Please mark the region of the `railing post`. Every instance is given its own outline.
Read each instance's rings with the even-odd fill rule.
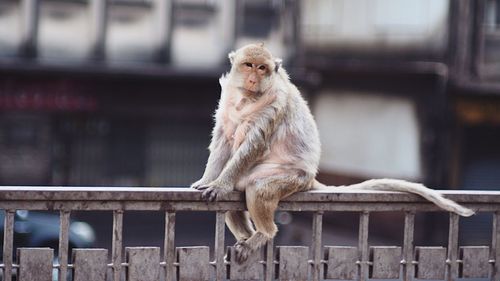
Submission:
[[[500,212],[498,211],[493,214],[493,223],[492,240],[492,244],[490,256],[490,259],[494,261],[494,262],[491,267],[491,272],[490,277],[492,281],[499,280],[500,280]]]
[[[165,215],[165,227],[164,250],[164,260],[166,265],[165,268],[165,281],[173,281],[175,276],[175,264],[174,266],[175,258],[175,221],[176,213],[168,211]]]
[[[217,211],[216,216],[215,242],[215,254],[216,276],[216,281],[222,281],[226,279],[225,268],[224,254],[225,222],[225,211]]]
[[[12,281],[12,273],[13,251],[13,242],[14,222],[15,210],[5,210],[4,227],[4,233],[3,250],[3,254],[4,272],[3,281]]]
[[[112,255],[113,277],[112,281],[120,281],[121,273],[122,246],[123,221],[123,210],[115,210],[113,213],[113,227],[112,250]]]
[[[270,281],[274,280],[274,267],[275,269],[274,260],[274,256],[273,252],[274,248],[274,240],[272,239],[267,241],[266,247],[265,276],[265,281]]]
[[[313,222],[312,245],[312,257],[313,261],[312,280],[314,281],[318,281],[322,279],[322,272],[323,274],[322,267],[321,259],[322,247],[322,224],[323,212],[315,212],[313,216]]]
[[[358,279],[361,281],[368,281],[369,263],[369,255],[368,240],[369,218],[369,212],[366,211],[360,214],[359,228],[358,249],[358,258],[360,263],[358,270]]]
[[[459,220],[459,215],[452,213],[450,213],[449,222],[449,232],[448,245],[447,264],[447,268],[446,281],[455,281],[458,276],[458,265],[457,261],[458,253],[458,242]]]
[[[67,279],[68,256],[69,236],[70,211],[64,210],[60,210],[60,225],[58,254],[59,262],[60,267],[59,268],[58,280],[63,281]]]
[[[405,216],[404,229],[403,257],[404,258],[403,269],[403,281],[409,281],[413,280],[414,272],[413,256],[414,240],[414,232],[415,212],[406,212]]]

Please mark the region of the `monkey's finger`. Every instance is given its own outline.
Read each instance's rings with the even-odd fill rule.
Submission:
[[[211,186],[207,185],[202,185],[195,187],[196,189],[201,190],[205,190],[209,188]]]
[[[210,200],[211,195],[213,192],[213,187],[209,187],[207,186],[205,190],[202,194],[201,198],[205,200]]]
[[[215,190],[211,190],[213,191],[210,193],[209,201],[213,202],[214,201],[215,201],[217,197],[217,192]]]
[[[206,186],[206,181],[202,179],[199,179],[199,180],[192,183],[190,187],[195,189],[199,189],[198,190],[202,188],[202,186]]]
[[[207,190],[206,190],[202,193],[201,197],[202,199],[206,199],[206,198],[208,194],[207,195]]]
[[[216,200],[218,192],[217,192],[216,188],[212,187],[210,187],[204,191],[202,195],[202,196],[204,195],[203,199],[207,199],[205,200],[212,202]]]

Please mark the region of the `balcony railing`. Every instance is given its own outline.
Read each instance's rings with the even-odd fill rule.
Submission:
[[[232,258],[232,247],[227,253],[224,246],[225,228],[225,211],[245,209],[243,194],[235,192],[217,202],[207,202],[201,200],[199,191],[181,188],[51,187],[0,187],[0,209],[5,210],[2,274],[4,280],[12,281],[15,275],[18,280],[65,280],[69,276],[74,281],[135,280],[147,281],[152,280],[322,280],[338,279],[349,280],[388,279],[417,280],[435,279],[452,281],[458,278],[481,278],[485,280],[500,280],[500,191],[441,191],[445,196],[481,213],[493,213],[493,229],[491,245],[459,247],[458,236],[459,216],[450,213],[448,247],[414,247],[414,236],[415,214],[419,212],[442,211],[432,204],[415,195],[392,192],[358,192],[313,191],[294,194],[279,203],[279,210],[313,213],[311,250],[304,246],[284,246],[274,247],[271,240],[261,254],[257,253],[244,265],[237,264]],[[13,256],[14,217],[16,210],[43,210],[60,212],[60,229],[57,265],[53,263],[53,250],[48,248],[18,248],[16,262]],[[72,263],[68,264],[70,215],[74,211],[113,211],[112,247],[110,257],[107,249],[72,249]],[[124,252],[122,240],[124,211],[156,211],[165,213],[164,249],[161,255],[159,247],[127,247]],[[215,241],[214,250],[207,247],[174,247],[175,219],[177,211],[216,211]],[[322,220],[324,212],[336,212],[340,211],[359,212],[359,234],[357,247],[322,246]],[[368,247],[368,225],[371,212],[390,211],[405,212],[403,246]]]

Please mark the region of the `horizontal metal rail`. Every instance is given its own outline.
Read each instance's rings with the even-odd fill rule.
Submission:
[[[448,247],[414,247],[414,236],[415,212],[444,211],[417,195],[395,192],[369,191],[321,190],[297,193],[284,199],[279,205],[278,210],[313,212],[313,234],[310,254],[307,247],[278,246],[274,250],[273,241],[268,242],[263,259],[258,257],[254,262],[253,269],[244,270],[232,260],[230,253],[225,258],[224,235],[225,211],[245,210],[244,194],[237,192],[230,193],[215,202],[207,202],[201,199],[201,191],[185,188],[119,187],[58,187],[4,186],[0,189],[0,209],[6,211],[4,222],[3,262],[0,266],[4,280],[12,280],[13,274],[18,274],[21,280],[30,280],[29,269],[42,261],[52,260],[53,251],[45,248],[18,248],[17,263],[13,259],[14,214],[16,210],[37,210],[60,211],[59,264],[46,264],[47,271],[35,273],[52,275],[52,268],[56,268],[60,279],[73,270],[73,280],[86,280],[93,277],[85,277],[78,258],[69,264],[68,234],[71,211],[113,211],[112,249],[108,260],[108,251],[104,249],[76,251],[82,257],[92,257],[100,267],[94,270],[115,281],[121,281],[126,271],[126,280],[158,280],[161,270],[165,280],[227,280],[244,280],[249,279],[274,280],[274,276],[280,276],[278,280],[321,280],[325,278],[367,280],[371,278],[391,278],[399,276],[401,266],[403,280],[414,280],[415,276],[425,278],[444,277],[448,280],[471,276],[485,276],[485,270],[491,280],[500,280],[500,250],[497,241],[500,236],[498,228],[500,213],[500,191],[439,191],[444,196],[476,211],[494,213],[491,246],[459,247],[458,240],[459,216],[450,213]],[[155,247],[123,248],[123,214],[127,211],[159,211],[165,213],[164,251],[160,259],[160,249]],[[208,247],[176,248],[174,243],[175,233],[175,216],[178,211],[216,211],[215,245],[213,252],[213,260],[209,261]],[[358,247],[322,246],[322,226],[323,212],[350,211],[359,213],[359,230]],[[371,247],[368,242],[370,213],[381,211],[400,211],[405,213],[404,238],[402,247]],[[146,275],[134,279],[135,270],[142,266],[150,266]],[[434,269],[436,262],[442,267]],[[146,260],[149,264],[138,264]],[[235,278],[235,273],[243,275]]]
[[[110,210],[193,211],[212,211],[245,210],[244,195],[240,192],[232,192],[215,202],[207,202],[201,199],[201,192],[187,188],[118,187],[45,187],[5,186],[0,188],[0,209],[50,210]],[[278,209],[288,211],[347,211],[362,212],[385,211],[442,211],[440,208],[417,195],[397,192],[371,191],[336,191],[333,187],[332,190],[301,192],[291,195],[280,202]],[[500,211],[500,191],[440,191],[445,197],[471,208],[480,212]]]
[[[211,210],[211,205],[230,204],[236,203],[237,206],[243,206],[244,193],[238,192],[231,192],[214,203],[209,203],[201,199],[201,192],[197,190],[183,187],[84,187],[52,186],[48,187],[28,186],[0,186],[0,204],[21,204],[24,200],[32,203],[41,202],[51,203],[48,209],[59,209],[55,202],[65,202],[73,205],[78,209],[84,210],[85,206],[79,206],[78,202],[122,202],[124,206],[138,202],[165,202],[173,204],[183,202],[200,203],[200,210]],[[336,191],[334,187],[329,190],[317,190],[296,193],[282,200],[282,207],[290,208],[290,203],[362,203],[382,203],[386,205],[397,206],[401,204],[409,205],[414,204],[424,207],[428,204],[430,208],[419,209],[419,211],[436,210],[438,208],[431,208],[432,204],[417,195],[398,192],[374,191]],[[443,196],[466,206],[494,209],[500,207],[500,191],[466,191],[438,190]],[[162,207],[167,209],[173,205],[166,204]],[[322,206],[317,206],[317,210],[321,210]],[[378,209],[374,207],[374,212]],[[301,207],[296,210],[301,211]]]

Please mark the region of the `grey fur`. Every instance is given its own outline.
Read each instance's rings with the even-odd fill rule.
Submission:
[[[220,78],[221,96],[215,116],[215,125],[210,146],[210,154],[205,171],[201,179],[192,184],[193,188],[203,190],[202,197],[212,201],[235,189],[246,192],[246,203],[249,212],[234,212],[227,215],[226,222],[238,241],[235,247],[237,261],[244,262],[250,254],[275,236],[277,228],[272,219],[279,200],[296,192],[317,188],[326,188],[398,191],[416,193],[433,202],[444,209],[465,216],[473,215],[473,211],[463,207],[420,184],[399,180],[385,179],[371,180],[355,185],[340,187],[327,187],[314,179],[317,174],[321,150],[319,136],[315,122],[306,102],[296,87],[292,84],[286,71],[281,65],[281,60],[274,58],[263,46],[249,45],[229,54],[232,65],[231,71]],[[249,80],[249,72],[260,80],[258,91],[248,91],[245,85]],[[252,65],[264,65],[273,72],[259,73]],[[255,231],[249,218],[255,225]]]

